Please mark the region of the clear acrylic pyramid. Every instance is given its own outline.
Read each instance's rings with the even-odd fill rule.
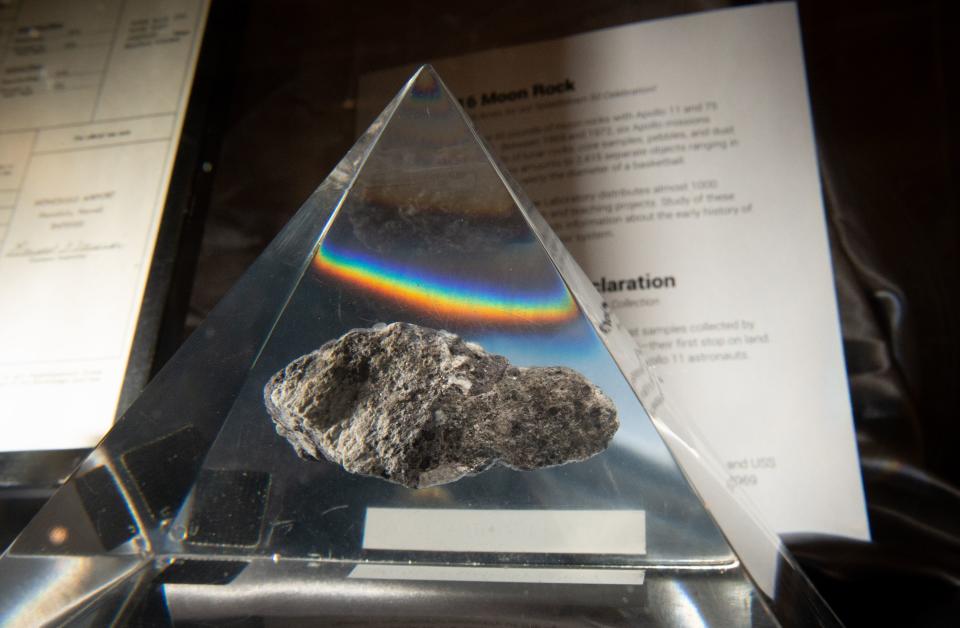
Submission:
[[[252,621],[255,625],[340,624],[354,625],[833,625],[833,616],[771,535],[724,486],[724,476],[686,423],[671,416],[656,378],[567,251],[480,140],[468,119],[431,68],[420,69],[247,273],[0,560],[0,623],[31,626],[45,623],[151,625]],[[308,434],[303,417],[320,406],[337,421],[363,404],[370,422],[359,429]],[[297,407],[282,412],[275,374],[309,388]],[[489,386],[464,370],[471,359],[497,365]],[[323,347],[314,359],[329,381],[310,384],[302,359]],[[426,330],[385,354],[386,336],[399,330]],[[609,414],[600,419],[597,404],[616,407],[612,429]],[[531,464],[503,452],[521,447]],[[500,397],[488,395],[504,381],[512,387]],[[523,377],[547,377],[536,390]]]

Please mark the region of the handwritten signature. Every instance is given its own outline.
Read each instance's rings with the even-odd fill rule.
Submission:
[[[68,241],[38,245],[25,241],[14,243],[10,250],[4,256],[8,258],[42,258],[57,257],[62,258],[67,257],[84,256],[88,254],[123,248],[123,243],[118,241],[100,242],[90,242],[82,240],[72,240]]]

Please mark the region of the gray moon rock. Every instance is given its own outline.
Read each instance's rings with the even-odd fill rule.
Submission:
[[[448,332],[405,323],[394,323],[367,329],[356,329],[293,361],[269,380],[264,389],[265,404],[279,434],[287,439],[302,458],[327,459],[352,473],[374,476],[415,489],[447,483],[482,472],[497,462],[513,469],[528,470],[585,460],[606,449],[619,427],[615,403],[581,374],[567,367],[513,367],[505,357],[485,352],[483,348]]]

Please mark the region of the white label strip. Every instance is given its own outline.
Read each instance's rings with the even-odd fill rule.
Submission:
[[[537,568],[466,567],[452,566],[362,564],[354,567],[347,578],[359,579],[434,581],[488,582],[564,584],[627,585],[643,585],[645,571],[637,569],[615,569]]]
[[[645,553],[645,513],[641,510],[494,510],[367,508],[363,544],[364,549],[452,552],[485,552],[641,555]]]

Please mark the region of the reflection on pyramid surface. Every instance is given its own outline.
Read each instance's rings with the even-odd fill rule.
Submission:
[[[255,616],[281,624],[296,618],[370,618],[371,626],[399,618],[454,625],[495,619],[500,626],[519,621],[668,624],[691,617],[724,625],[773,624],[761,595],[670,453],[624,374],[629,368],[608,350],[610,322],[589,282],[570,274],[569,256],[499,169],[438,77],[428,66],[417,73],[242,279],[0,561],[0,613],[15,624],[54,621],[135,623],[148,616],[175,622]],[[347,471],[321,454],[305,460],[279,431],[262,398],[266,384],[291,363],[351,331],[400,322],[457,335],[520,368],[565,367],[597,387],[615,405],[620,429],[594,452],[524,470],[501,465],[429,488],[414,488]],[[453,377],[424,386],[458,386],[465,397],[480,393]],[[353,392],[327,405],[349,411],[359,393]],[[466,415],[458,428],[469,429],[472,418]],[[290,423],[281,432],[303,429]]]

